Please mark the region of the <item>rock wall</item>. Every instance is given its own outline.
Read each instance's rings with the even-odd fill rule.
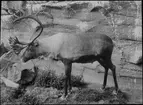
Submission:
[[[131,12],[132,11],[128,11],[129,13],[127,14],[133,14],[129,16],[123,12],[123,13],[119,15],[115,14],[113,17],[114,22],[116,30],[116,33],[114,33],[114,29],[111,25],[111,19],[104,16],[102,13],[98,12],[90,12],[91,7],[86,3],[85,2],[83,6],[81,3],[75,5],[75,7],[73,5],[75,4],[72,4],[72,6],[74,10],[59,9],[55,9],[55,8],[51,9],[51,13],[53,14],[54,18],[53,24],[57,24],[59,25],[54,25],[54,27],[50,26],[52,27],[45,28],[42,34],[43,36],[45,35],[49,35],[49,36],[59,32],[75,33],[80,32],[95,32],[105,34],[112,38],[118,37],[116,38],[119,40],[123,39],[126,43],[115,41],[115,49],[114,47],[115,52],[113,52],[113,56],[112,57],[114,63],[119,69],[121,68],[117,66],[119,66],[121,62],[120,61],[121,57],[123,57],[127,60],[125,61],[129,63],[139,64],[142,60],[142,28],[141,19],[143,18],[137,17],[135,15],[135,11]],[[20,31],[17,32],[13,31],[2,32],[2,40],[5,44],[5,45],[9,46],[8,41],[8,37],[16,35],[20,40],[24,41],[28,41],[29,37],[30,38],[34,31],[34,29],[37,24],[34,22],[30,22],[29,21],[28,26],[29,24],[31,29],[28,28],[27,25],[19,25]],[[82,73],[84,69],[89,70],[93,70],[97,71],[96,67],[100,64],[96,62],[92,63],[94,64],[84,64],[86,65],[78,64],[73,64],[73,70],[75,74],[80,74]],[[26,65],[17,64],[15,67],[13,67],[11,71],[13,73],[12,75],[12,79],[10,76],[9,78],[14,81],[16,81],[20,79],[21,71],[17,72],[18,70],[22,70],[28,67],[30,67],[26,69],[30,69],[33,68],[33,65],[34,64],[30,63]],[[44,69],[47,67],[47,63],[48,64],[50,65],[51,69],[54,69],[58,71],[57,73],[64,73],[64,68],[62,64],[58,63],[57,65],[44,62],[46,63],[45,64],[45,65],[40,65],[44,63],[38,62],[36,64],[41,66],[40,67]],[[38,18],[42,20],[42,23],[46,23],[51,22],[51,19],[47,19],[42,17],[42,16]],[[104,68],[101,67],[97,68],[104,72]],[[79,7],[81,6],[81,8],[76,8],[76,7],[80,6]],[[133,41],[126,41],[128,40],[135,40]],[[119,46],[120,50],[116,50],[118,48]],[[3,64],[4,66],[4,62],[0,64],[2,65]],[[3,23],[2,26],[6,26]],[[12,68],[10,68],[6,70],[10,70]],[[10,71],[9,74],[11,74]],[[26,66],[29,65],[31,66]]]

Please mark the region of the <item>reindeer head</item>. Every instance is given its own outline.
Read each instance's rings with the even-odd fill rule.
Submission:
[[[20,56],[23,62],[26,62],[30,60],[38,57],[40,53],[38,52],[40,52],[38,40],[37,42],[36,40],[41,34],[43,30],[42,24],[39,20],[34,17],[30,16],[25,16],[27,17],[23,17],[16,20],[14,22],[18,21],[22,19],[30,18],[33,19],[39,23],[41,27],[37,27],[36,31],[39,31],[37,30],[41,29],[40,33],[29,43],[24,43],[26,42],[22,43],[24,42],[18,42],[20,41],[16,38],[14,41],[14,45],[15,44],[27,45],[21,50],[20,55]]]
[[[36,41],[35,41],[31,43],[27,46],[21,51],[20,56],[21,57],[23,62],[26,62],[32,59],[33,59],[37,58],[40,54],[39,51],[40,51],[39,47],[39,43]]]

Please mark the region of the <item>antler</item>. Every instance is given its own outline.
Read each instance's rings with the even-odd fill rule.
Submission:
[[[23,42],[19,42],[18,38],[16,36],[14,37],[10,37],[9,39],[9,43],[11,47],[15,53],[15,54],[19,54],[22,49],[26,47],[27,46],[22,46],[24,45],[28,45],[28,43]]]
[[[16,36],[14,37],[9,37],[9,43],[12,45],[19,44],[23,45],[27,45],[29,43],[21,42],[20,42]]]
[[[30,15],[28,16],[21,17],[15,20],[14,20],[13,24],[14,23],[23,19],[31,18],[32,19],[39,23],[39,25],[41,26],[37,27],[36,31],[38,31],[41,27],[41,30],[39,34],[29,43],[27,44],[30,44],[34,42],[41,34],[43,30],[43,28],[42,23],[39,21],[40,20]]]

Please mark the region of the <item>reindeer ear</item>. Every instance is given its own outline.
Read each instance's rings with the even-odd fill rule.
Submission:
[[[39,42],[38,41],[34,41],[34,46],[37,46],[35,47],[39,46]]]

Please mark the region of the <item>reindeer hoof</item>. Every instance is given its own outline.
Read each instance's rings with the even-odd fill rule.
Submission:
[[[67,96],[63,95],[60,97],[60,101],[61,99],[62,101],[67,99]]]
[[[105,91],[105,87],[101,87],[100,89],[102,93],[103,92]]]
[[[118,93],[118,92],[119,91],[113,90],[112,94],[115,95],[119,94]]]
[[[68,93],[69,96],[72,92],[72,90],[69,90]]]

